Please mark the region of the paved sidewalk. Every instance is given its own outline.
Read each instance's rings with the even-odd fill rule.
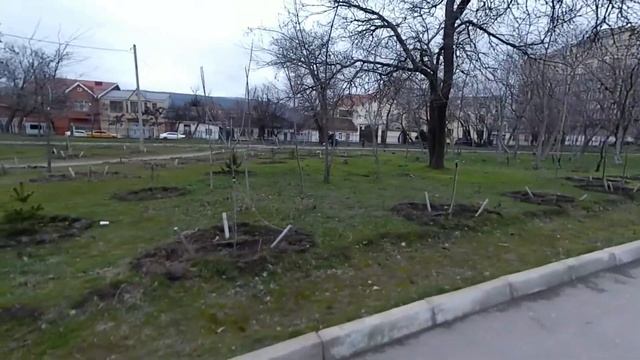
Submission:
[[[207,152],[201,152],[181,153],[173,154],[155,155],[141,156],[117,158],[90,159],[82,160],[83,159],[75,160],[52,160],[52,167],[65,167],[82,166],[103,164],[116,163],[122,162],[123,163],[140,161],[161,160],[180,158],[188,158],[209,156],[210,152],[206,151]],[[36,163],[29,163],[14,165],[16,164],[6,164],[5,168],[29,168],[33,167],[38,168],[42,168],[47,166],[47,162],[40,162]],[[222,151],[214,151],[213,154],[219,153]]]
[[[395,359],[492,360],[515,359],[519,360],[626,359],[640,359],[640,261],[612,270],[596,274],[570,284],[527,297],[522,299],[419,334],[355,358],[362,360]]]

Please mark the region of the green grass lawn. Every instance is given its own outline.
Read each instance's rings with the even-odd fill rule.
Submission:
[[[155,185],[186,186],[192,191],[184,197],[142,202],[119,202],[110,198],[112,193],[151,185],[149,170],[131,165],[113,165],[112,170],[142,177],[93,182],[82,180],[26,185],[35,192],[32,202],[42,204],[47,214],[67,214],[112,222],[109,226],[95,227],[79,237],[54,244],[0,250],[0,309],[20,304],[40,309],[44,314],[40,320],[12,319],[0,321],[0,356],[4,358],[59,357],[103,358],[113,354],[128,358],[224,358],[423,298],[543,264],[640,238],[639,203],[615,195],[590,192],[587,198],[566,208],[524,204],[500,195],[512,190],[550,191],[580,197],[585,193],[562,178],[571,175],[591,175],[597,158],[590,154],[574,160],[565,157],[562,169],[556,170],[549,159],[541,170],[532,170],[533,158],[525,153],[508,165],[502,155],[466,153],[448,156],[448,169],[439,171],[426,168],[422,154],[389,151],[381,155],[380,176],[377,180],[372,156],[334,157],[331,184],[322,184],[322,161],[313,151],[303,161],[305,194],[301,200],[296,163],[286,150],[277,156],[285,163],[264,165],[261,160],[245,162],[251,172],[248,195],[243,177],[237,186],[240,202],[239,221],[258,223],[265,221],[283,229],[289,223],[312,234],[317,245],[308,252],[285,255],[260,268],[239,268],[233,261],[218,258],[195,263],[193,278],[172,282],[162,277],[144,277],[131,270],[130,263],[139,253],[175,239],[174,227],[185,230],[220,224],[220,212],[232,212],[231,179],[217,175],[210,190],[207,163],[157,169]],[[449,203],[455,159],[460,165],[456,202],[478,205],[487,197],[491,209],[501,211],[502,217],[483,215],[471,221],[457,221],[457,226],[421,226],[394,215],[389,209],[397,203],[411,201],[424,202],[424,191],[429,191],[432,203]],[[128,301],[95,301],[75,312],[70,307],[91,291],[112,284],[129,284],[140,290]],[[10,208],[9,192],[18,182],[39,175],[31,169],[0,176],[0,210]],[[640,156],[629,156],[628,174],[640,176]],[[608,175],[620,175],[623,167],[608,160]]]

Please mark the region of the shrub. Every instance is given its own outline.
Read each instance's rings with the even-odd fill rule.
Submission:
[[[11,196],[13,200],[19,204],[17,207],[10,209],[3,214],[3,222],[7,224],[23,224],[30,221],[38,219],[42,217],[41,213],[44,209],[42,205],[39,204],[28,206],[28,202],[34,194],[34,191],[27,192],[25,188],[24,183],[20,182],[18,187],[13,187]]]
[[[223,172],[231,173],[234,172],[239,172],[242,165],[242,160],[240,160],[235,150],[233,150],[229,157],[225,162],[224,167],[220,167]]]

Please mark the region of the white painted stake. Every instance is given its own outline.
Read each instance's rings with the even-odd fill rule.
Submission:
[[[18,161],[17,157],[14,156],[14,165],[18,165]]]
[[[428,192],[425,192],[425,198],[428,212],[431,213],[431,211],[432,211],[430,202]]]
[[[274,248],[281,240],[286,234],[290,229],[293,226],[291,225],[287,225],[287,226],[278,237],[270,246],[270,248]]]
[[[585,194],[580,197],[579,200],[581,201],[585,200],[588,196],[589,195],[585,193]]]
[[[61,150],[60,153],[63,158],[66,158],[65,154],[63,150]],[[55,152],[54,154],[56,154]]]
[[[530,189],[529,190],[528,186],[525,186],[525,188],[528,194],[531,199],[534,199],[534,196]]]
[[[109,168],[109,165],[105,165],[104,171],[103,174],[105,176],[107,176]]]
[[[222,216],[224,231],[225,239],[229,239],[229,227],[227,219],[227,215],[225,211],[224,213],[223,211]]]
[[[638,191],[639,188],[640,190],[640,184],[639,184],[634,188],[633,193],[634,193]]]
[[[485,199],[478,211],[475,215],[475,217],[478,217],[483,211],[489,200],[488,198],[486,199]]]
[[[175,166],[178,167],[179,165],[179,159],[176,158],[174,162]]]
[[[84,154],[84,151],[81,151],[79,155],[79,158],[82,158]]]
[[[70,174],[72,178],[75,178],[75,173],[71,167],[68,168]]]

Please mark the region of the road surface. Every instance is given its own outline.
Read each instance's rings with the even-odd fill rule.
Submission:
[[[640,261],[613,270],[596,274],[559,288],[549,290],[497,308],[477,314],[408,338],[354,358],[358,360],[407,359],[462,360],[501,360],[505,359],[534,360],[640,359]]]

